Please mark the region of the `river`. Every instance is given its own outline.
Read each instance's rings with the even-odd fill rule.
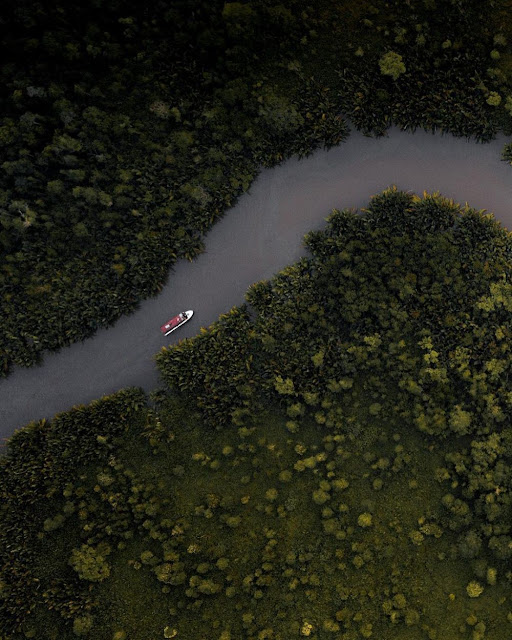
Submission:
[[[301,160],[293,158],[274,168],[262,170],[249,189],[205,237],[206,251],[192,263],[182,259],[177,263],[165,287],[157,297],[143,301],[136,312],[122,318],[112,327],[99,330],[92,338],[45,355],[42,365],[27,369],[16,367],[7,379],[0,380],[0,437],[5,438],[29,421],[51,416],[128,386],[140,386],[149,392],[160,384],[153,356],[163,346],[194,335],[232,307],[243,303],[245,289],[254,282],[269,278],[277,271],[307,253],[300,242],[308,230],[322,228],[332,208],[365,208],[371,196],[394,184],[400,189],[419,193],[437,191],[455,201],[492,212],[505,227],[512,230],[512,168],[500,159],[502,147],[508,139],[501,135],[492,142],[483,144],[451,136],[418,131],[413,134],[392,127],[387,137],[374,139],[353,131],[345,143],[331,150],[320,150]],[[184,309],[194,309],[194,317],[184,327],[165,338],[158,329],[168,318]]]

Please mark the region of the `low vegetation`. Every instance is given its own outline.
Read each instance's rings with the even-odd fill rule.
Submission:
[[[332,212],[325,230],[305,236],[311,255],[247,291],[247,304],[237,307],[200,334],[156,355],[165,386],[146,397],[141,390],[129,389],[46,421],[32,423],[10,438],[7,455],[0,459],[0,633],[4,639],[88,637],[92,640],[151,640],[155,638],[285,640],[290,638],[416,640],[503,640],[512,628],[510,507],[512,440],[510,424],[512,396],[508,388],[512,298],[511,237],[490,214],[459,205],[436,194],[415,195],[391,189],[373,197],[363,215],[347,210]]]

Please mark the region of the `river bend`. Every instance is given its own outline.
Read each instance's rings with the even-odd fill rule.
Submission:
[[[302,160],[292,159],[275,168],[262,170],[249,189],[205,237],[206,251],[192,263],[180,259],[167,284],[157,297],[143,301],[135,313],[121,318],[113,327],[100,330],[90,339],[45,355],[42,365],[32,368],[15,368],[8,378],[0,381],[0,437],[5,438],[29,421],[51,416],[128,386],[142,386],[147,392],[158,386],[159,380],[153,357],[162,346],[196,334],[201,326],[207,326],[232,307],[243,302],[244,293],[251,283],[265,279],[306,253],[300,242],[308,230],[321,228],[333,208],[360,208],[366,206],[371,196],[394,184],[400,189],[414,191],[420,195],[425,191],[436,191],[463,204],[492,212],[505,227],[512,229],[512,167],[500,160],[501,150],[507,139],[502,135],[487,145],[446,135],[417,132],[413,134],[392,127],[385,138],[370,138],[353,131],[346,142],[330,150],[321,150]],[[183,309],[194,309],[194,318],[166,339],[159,331],[160,324]]]

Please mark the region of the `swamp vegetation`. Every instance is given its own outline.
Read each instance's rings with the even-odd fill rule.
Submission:
[[[332,211],[325,230],[308,234],[304,241],[312,254],[248,290],[245,301],[195,337],[160,352],[155,358],[165,385],[147,396],[139,389],[127,389],[46,421],[33,422],[10,437],[7,455],[0,459],[0,634],[3,640],[89,638],[93,640],[151,640],[155,638],[279,640],[294,638],[412,640],[503,640],[512,635],[511,426],[512,239],[491,214],[461,206],[436,194],[415,195],[392,188],[373,197],[361,216],[352,210]]]
[[[260,168],[272,166],[293,155],[306,156],[316,147],[337,145],[349,135],[345,116],[364,132],[381,136],[392,122],[408,130],[423,127],[487,141],[498,131],[512,132],[511,10],[509,0],[405,0],[401,2],[358,0],[253,0],[244,3],[219,0],[179,0],[144,3],[134,0],[58,0],[50,6],[26,0],[3,0],[0,45],[0,343],[0,375],[7,375],[12,365],[29,366],[41,360],[43,351],[84,339],[137,307],[139,300],[158,294],[178,258],[194,259],[203,249],[203,235],[250,185]],[[512,160],[510,144],[504,151],[504,160]]]

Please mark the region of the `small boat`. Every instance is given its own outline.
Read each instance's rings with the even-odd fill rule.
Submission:
[[[165,324],[160,327],[161,332],[166,336],[182,325],[189,320],[193,315],[193,310],[188,310],[178,314],[169,320]]]

